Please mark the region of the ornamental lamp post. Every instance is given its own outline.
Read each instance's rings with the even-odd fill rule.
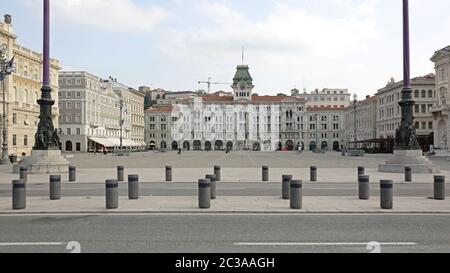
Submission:
[[[404,173],[406,167],[413,167],[413,172],[425,174],[440,172],[440,168],[433,165],[423,154],[418,142],[416,130],[414,124],[413,105],[414,107],[415,102],[412,98],[412,94],[410,74],[410,64],[409,9],[409,0],[403,0],[403,67],[404,77],[403,82],[402,97],[399,103],[401,110],[401,121],[400,126],[396,131],[395,136],[394,157],[379,166],[379,171],[389,173]]]
[[[57,131],[54,127],[52,116],[52,107],[55,103],[51,96],[50,75],[50,7],[49,0],[43,0],[44,8],[44,23],[43,30],[44,34],[43,45],[43,85],[41,89],[41,97],[38,101],[40,108],[39,122],[37,132],[35,136],[35,144],[32,150],[41,151],[59,150],[59,139]]]
[[[2,141],[2,153],[0,161],[0,165],[9,165],[10,161],[8,155],[8,143],[7,126],[6,103],[6,92],[7,86],[6,82],[7,76],[11,75],[14,71],[14,57],[10,60],[8,60],[8,48],[7,44],[2,44],[0,47],[0,81],[2,84]]]
[[[403,70],[404,78],[403,82],[402,97],[399,103],[401,110],[401,123],[396,132],[395,143],[395,150],[417,150],[421,149],[418,142],[416,130],[414,126],[413,105],[414,107],[415,102],[412,98],[412,93],[410,75],[410,47],[409,24],[409,0],[403,0]]]

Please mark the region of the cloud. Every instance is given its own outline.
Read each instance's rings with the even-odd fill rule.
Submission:
[[[170,42],[160,47],[165,53],[173,57],[177,55],[184,54],[183,49],[203,54],[207,51],[226,53],[238,49],[243,45],[247,45],[256,51],[266,53],[282,55],[302,52],[314,56],[334,58],[352,50],[356,47],[361,47],[368,38],[372,38],[377,34],[376,24],[372,17],[359,18],[359,14],[367,15],[374,12],[369,3],[373,1],[368,1],[354,8],[354,16],[345,18],[329,18],[313,15],[302,9],[289,7],[280,3],[273,13],[261,21],[252,21],[226,4],[221,3],[204,1],[199,4],[198,10],[203,17],[207,17],[212,23],[206,26],[188,30],[171,30]]]
[[[360,72],[365,70],[364,65],[351,63],[353,54],[369,53],[372,48],[371,41],[377,38],[379,34],[376,14],[378,0],[360,1],[359,5],[345,5],[345,16],[330,16],[318,15],[303,8],[278,2],[267,16],[253,20],[226,2],[199,1],[196,10],[199,16],[209,23],[187,29],[172,29],[160,44],[160,50],[172,58],[196,64],[209,64],[210,73],[216,73],[222,77],[227,77],[222,70],[223,66],[210,67],[212,63],[230,64],[230,60],[239,61],[241,47],[245,46],[251,58],[251,67],[257,69],[262,79],[260,83],[269,88],[277,88],[275,81],[283,82],[283,86],[299,84],[301,80],[317,84],[323,84],[325,78],[329,83],[340,85],[343,81],[339,74],[347,73],[350,79],[354,72]],[[344,5],[345,1],[329,0],[336,6]]]
[[[137,4],[132,0],[58,0],[51,2],[53,15],[58,22],[65,23],[71,23],[102,30],[118,32],[145,32],[153,30],[161,21],[167,17],[167,12],[158,6]],[[41,1],[29,0],[25,0],[36,8],[41,5]]]

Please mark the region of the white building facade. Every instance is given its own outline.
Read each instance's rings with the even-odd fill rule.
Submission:
[[[6,115],[8,146],[8,154],[20,157],[23,155],[29,156],[35,143],[35,136],[39,120],[40,108],[37,101],[40,99],[41,95],[43,68],[43,55],[27,48],[17,43],[17,37],[14,33],[12,19],[11,15],[5,15],[3,22],[0,22],[0,45],[6,44],[8,48],[7,56],[10,60],[14,56],[14,64],[15,70],[12,75],[6,77],[0,87],[0,112],[3,108],[3,103],[6,103]],[[59,127],[58,90],[58,71],[61,69],[58,60],[50,59],[50,83],[52,91],[51,95],[56,104],[52,108],[52,117],[55,128]],[[2,130],[2,118],[0,113],[0,130]],[[0,147],[4,138],[0,136]],[[5,92],[5,102],[3,102],[3,92]]]
[[[120,147],[120,138],[121,134],[120,119],[120,105],[121,97],[114,92],[111,80],[103,80],[96,76],[86,72],[70,71],[64,71],[59,74],[60,91],[59,92],[59,106],[61,115],[60,130],[62,149],[63,152],[87,152],[102,151],[104,148],[109,151],[116,150]],[[126,148],[136,148],[142,145],[131,140],[132,134],[131,115],[127,116],[123,115],[127,121],[122,128],[122,145]]]
[[[432,133],[434,128],[432,112],[432,108],[436,97],[435,84],[435,77],[433,73],[425,76],[413,78],[411,81],[412,95],[415,102],[414,108],[415,126],[417,134],[424,150],[428,148],[426,144]],[[395,131],[399,128],[401,120],[401,115],[399,103],[401,99],[401,94],[403,87],[403,81],[396,82],[392,79],[387,85],[387,86],[379,90],[376,95],[377,99],[377,138],[383,139],[390,138],[395,138]]]
[[[233,96],[209,95],[191,98],[187,98],[180,102],[171,106],[157,105],[146,111],[146,143],[150,148],[175,150],[179,148],[198,151],[231,150],[276,151],[282,150],[289,151],[296,150],[300,147],[306,150],[340,150],[344,145],[344,125],[343,110],[349,103],[349,96],[347,90],[326,89],[323,95],[326,103],[330,97],[329,104],[314,104],[314,97],[311,98],[312,104],[308,107],[309,102],[301,96],[259,96],[254,93],[253,81],[247,65],[238,65],[232,86]]]
[[[377,139],[377,98],[374,96],[367,96],[365,100],[359,101],[355,104],[351,105],[345,108],[344,113],[345,142],[346,147],[351,148],[355,142],[362,142]]]
[[[437,94],[436,94],[432,110],[434,127],[434,134],[435,148],[450,151],[450,143],[449,139],[450,133],[449,108],[450,104],[450,84],[449,80],[450,76],[450,46],[437,51],[430,60],[435,64],[436,77],[435,81]]]

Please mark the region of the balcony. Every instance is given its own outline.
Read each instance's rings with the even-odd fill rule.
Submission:
[[[95,122],[92,122],[88,125],[92,128],[97,128],[101,126],[100,124]]]

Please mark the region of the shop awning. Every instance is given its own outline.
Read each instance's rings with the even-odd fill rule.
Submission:
[[[89,139],[94,142],[106,147],[120,147],[120,139],[114,138],[98,138],[90,137]],[[140,144],[139,144],[129,139],[123,139],[122,142],[122,146],[127,147],[138,147],[142,145]]]
[[[89,137],[90,140],[101,145],[105,147],[112,147],[117,146],[114,144],[114,140],[109,138],[99,138]]]

